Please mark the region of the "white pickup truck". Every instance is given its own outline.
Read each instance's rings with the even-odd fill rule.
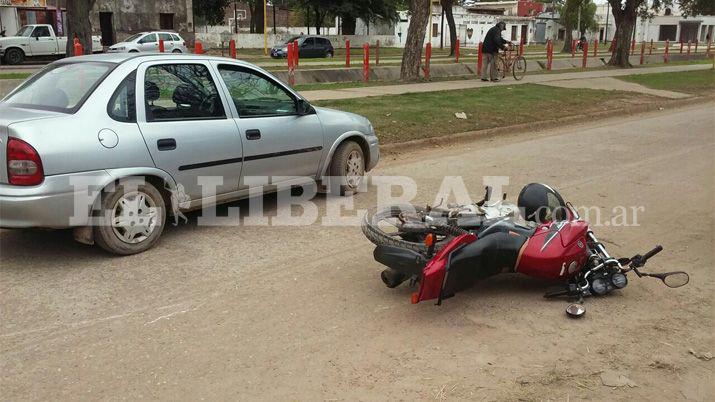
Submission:
[[[7,37],[0,37],[0,59],[6,64],[21,64],[27,57],[33,57],[64,56],[66,52],[67,37],[57,37],[52,26],[45,24],[24,25],[15,36]],[[93,44],[92,48],[93,52],[102,52],[102,47],[99,36],[93,36],[92,39]]]

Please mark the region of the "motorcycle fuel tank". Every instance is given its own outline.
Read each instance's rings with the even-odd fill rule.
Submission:
[[[589,254],[586,245],[586,235],[588,231],[588,224],[584,221],[560,221],[543,224],[539,226],[533,236],[528,239],[517,262],[516,271],[530,276],[548,279],[561,279],[570,277],[576,274],[587,261]]]

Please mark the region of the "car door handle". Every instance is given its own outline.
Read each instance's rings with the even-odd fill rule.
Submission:
[[[157,147],[159,151],[167,151],[176,149],[176,140],[172,138],[168,138],[166,139],[161,139],[157,140]]]
[[[252,129],[250,130],[246,130],[245,135],[246,133],[246,138],[249,140],[257,140],[261,138],[261,134],[260,130],[256,129]]]

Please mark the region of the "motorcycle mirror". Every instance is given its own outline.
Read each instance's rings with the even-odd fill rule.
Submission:
[[[661,274],[657,274],[657,277],[662,280],[665,285],[669,287],[674,288],[681,287],[685,285],[689,282],[689,276],[686,272],[679,271],[675,272],[670,272]]]
[[[586,311],[584,306],[582,304],[574,303],[567,306],[566,311],[567,315],[572,318],[579,318],[584,315]]]

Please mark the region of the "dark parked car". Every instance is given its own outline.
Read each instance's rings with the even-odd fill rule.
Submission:
[[[334,55],[334,49],[330,41],[325,38],[317,36],[300,36],[298,37],[294,37],[282,44],[273,47],[270,53],[272,58],[283,58],[287,57],[287,48],[288,44],[296,40],[298,41],[299,51],[299,58],[332,58]]]

